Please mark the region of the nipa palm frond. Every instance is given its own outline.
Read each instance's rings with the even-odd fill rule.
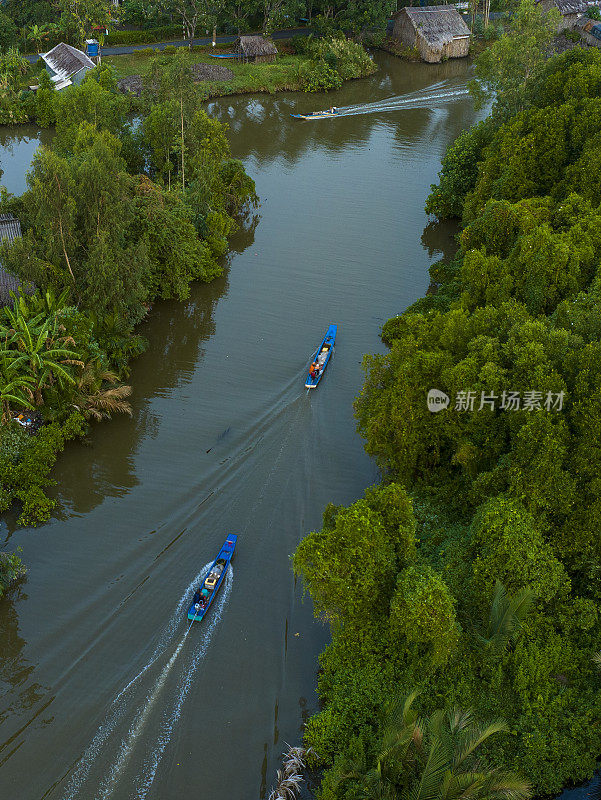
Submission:
[[[445,773],[449,766],[448,754],[446,749],[439,740],[433,739],[430,744],[430,748],[427,760],[420,775],[413,784],[405,800],[438,800]]]
[[[483,795],[491,800],[528,800],[532,795],[532,784],[513,773],[498,771],[490,771],[484,787]]]

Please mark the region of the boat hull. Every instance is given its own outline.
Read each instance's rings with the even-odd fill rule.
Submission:
[[[219,553],[209,569],[202,579],[198,591],[204,586],[205,581],[219,560],[223,560],[225,562],[221,573],[210,595],[204,608],[197,609],[193,599],[188,609],[187,618],[194,622],[200,622],[208,611],[224,580],[234,553],[237,541],[237,535],[231,534],[227,538]]]
[[[289,115],[293,118],[308,120],[315,120],[335,117],[337,115],[330,113],[325,112],[323,113],[318,113],[306,115],[296,114]]]
[[[314,354],[311,359],[312,362],[316,360],[324,345],[329,345],[329,349],[321,369],[316,377],[312,378],[309,372],[305,382],[305,388],[310,389],[315,389],[319,383],[330,361],[334,349],[337,332],[337,325],[331,324],[328,329],[325,336],[320,345]]]

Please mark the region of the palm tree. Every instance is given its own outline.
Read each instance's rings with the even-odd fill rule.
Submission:
[[[427,720],[420,720],[412,706],[417,695],[415,691],[391,705],[384,722],[381,744],[373,767],[369,769],[356,769],[341,776],[337,784],[350,779],[357,781],[357,797],[363,800],[469,800],[525,800],[531,796],[531,786],[518,775],[490,766],[477,752],[481,745],[494,735],[508,730],[506,723],[500,719],[483,726],[476,722],[471,712],[454,709],[449,712],[437,710]]]
[[[426,723],[426,749],[425,762],[404,796],[407,800],[458,800],[462,798],[494,800],[525,800],[531,796],[532,786],[516,774],[490,766],[477,752],[481,745],[495,734],[508,731],[508,727],[503,720],[497,720],[483,726],[475,720],[470,710],[451,709],[448,713],[437,709]]]
[[[110,418],[112,414],[123,413],[132,414],[131,404],[125,399],[131,395],[132,387],[124,384],[115,386],[119,378],[115,373],[103,369],[95,362],[90,362],[84,366],[82,373],[77,382],[76,394],[73,400],[73,405],[80,410],[86,419],[94,419],[98,421]],[[102,388],[108,383],[111,388]]]
[[[514,595],[508,595],[502,583],[497,580],[493,597],[489,618],[483,635],[477,635],[478,640],[499,655],[511,641],[515,640],[526,618],[530,612],[535,599],[534,593],[527,587],[520,590]]]

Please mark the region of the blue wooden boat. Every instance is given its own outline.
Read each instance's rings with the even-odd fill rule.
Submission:
[[[211,566],[195,593],[187,615],[189,620],[200,622],[207,612],[223,581],[234,552],[237,541],[237,535],[231,534],[227,538],[217,557]]]
[[[311,363],[317,362],[319,368],[316,375],[312,376],[310,370],[307,376],[305,387],[309,389],[315,389],[323,375],[331,357],[334,348],[337,331],[337,325],[331,323],[322,342],[312,358]]]
[[[339,109],[335,109],[332,111],[327,110],[325,111],[320,111],[312,112],[308,114],[304,115],[300,114],[291,114],[290,117],[295,118],[309,120],[314,120],[333,117],[339,113]]]

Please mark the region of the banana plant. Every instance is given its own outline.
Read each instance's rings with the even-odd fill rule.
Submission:
[[[14,311],[9,309],[4,310],[10,322],[10,327],[0,324],[0,336],[11,343],[12,348],[16,349],[17,355],[13,362],[14,366],[19,368],[20,373],[32,379],[35,406],[43,405],[43,389],[57,381],[59,385],[76,384],[70,366],[83,366],[80,355],[64,345],[74,344],[73,339],[57,338],[57,322],[41,313],[27,320],[17,307]]]

